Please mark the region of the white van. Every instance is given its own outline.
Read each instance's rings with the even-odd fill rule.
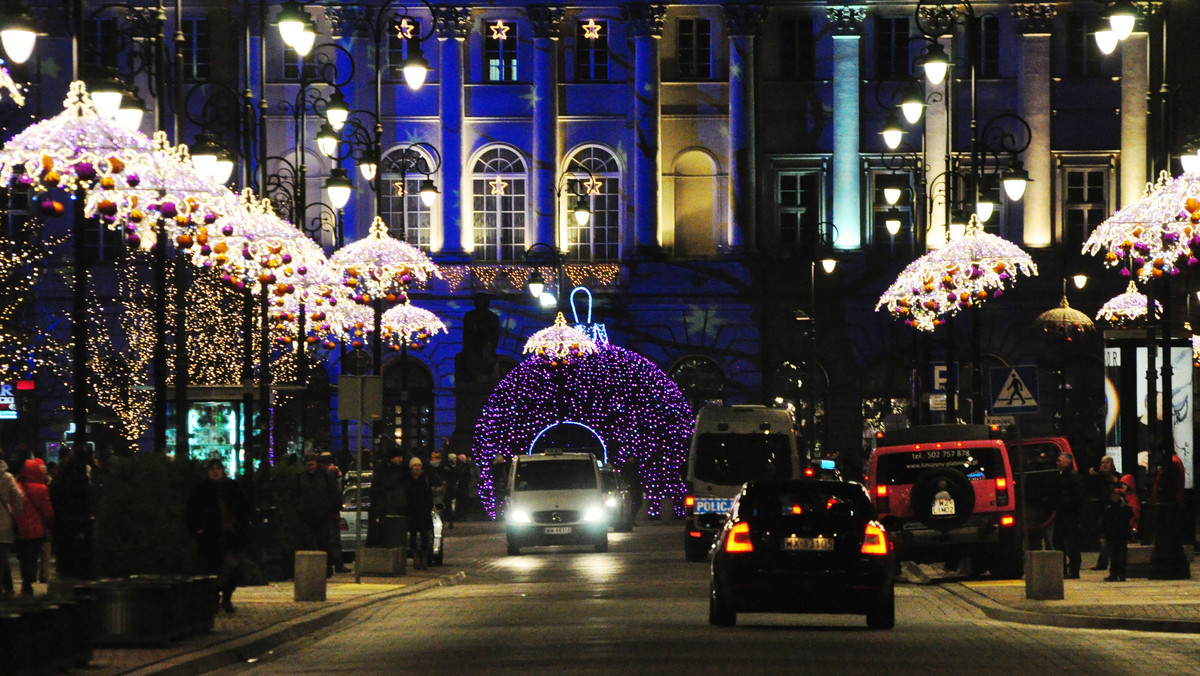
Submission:
[[[690,448],[686,474],[687,494],[685,498],[685,555],[688,561],[703,560],[735,497],[745,482],[762,479],[793,479],[802,477],[803,469],[794,432],[794,420],[789,410],[758,405],[733,405],[703,408],[698,414]]]
[[[595,457],[589,453],[575,453],[550,450],[545,452],[514,457],[508,480],[506,516],[507,555],[518,555],[522,547],[533,546],[583,544],[593,545],[598,553],[607,551],[608,514],[605,508],[600,476]]]

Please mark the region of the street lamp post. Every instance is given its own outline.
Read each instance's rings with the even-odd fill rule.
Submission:
[[[534,268],[528,280],[528,288],[541,307],[556,307],[560,304],[565,283],[565,270],[566,252],[552,243],[536,242],[525,251],[525,264]],[[599,181],[586,168],[569,169],[559,176],[555,186],[556,205],[565,207],[567,216],[579,227],[586,227],[592,216],[589,196],[591,190],[599,190]],[[553,266],[555,276],[553,294],[545,292],[546,281],[540,270],[540,266]],[[585,181],[581,180],[580,173],[586,173],[589,178]],[[560,228],[556,227],[554,232],[559,233]]]
[[[805,414],[805,440],[808,462],[815,460],[817,448],[816,419],[817,385],[816,351],[817,347],[816,302],[816,270],[819,264],[826,275],[832,274],[836,268],[837,260],[833,253],[833,243],[836,239],[837,228],[833,223],[823,222],[814,229],[810,258],[810,279],[809,310],[806,337],[807,347],[805,361],[805,383],[801,386],[808,389],[808,399]]]

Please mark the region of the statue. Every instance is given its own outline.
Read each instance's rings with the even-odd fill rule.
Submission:
[[[456,378],[459,384],[485,383],[495,378],[496,371],[496,350],[498,346],[500,330],[500,320],[498,315],[490,310],[490,301],[487,293],[477,293],[474,303],[475,308],[464,315],[463,322],[463,347],[456,362]]]

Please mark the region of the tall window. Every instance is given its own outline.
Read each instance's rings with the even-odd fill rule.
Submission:
[[[878,17],[876,21],[875,45],[876,57],[876,77],[881,78],[897,78],[910,75],[909,18]]]
[[[821,174],[817,171],[790,171],[777,174],[776,188],[778,211],[779,243],[781,247],[793,250],[809,250],[814,242],[821,206]]]
[[[1108,198],[1107,171],[1100,168],[1069,168],[1064,170],[1063,236],[1065,245],[1076,249],[1080,248],[1093,229],[1108,217]]]
[[[812,17],[786,17],[779,20],[780,42],[781,77],[786,80],[815,80],[815,43]]]
[[[577,22],[575,37],[575,80],[582,82],[603,82],[609,79],[608,21],[596,21],[589,18],[587,22]]]
[[[1067,75],[1075,77],[1095,77],[1101,75],[1101,67],[1102,55],[1096,43],[1094,35],[1099,20],[1097,17],[1081,15],[1067,15],[1066,56],[1066,63]]]
[[[677,59],[679,74],[682,79],[703,80],[712,79],[712,33],[710,20],[697,18],[685,19],[680,18],[678,22]]]
[[[474,165],[472,181],[474,257],[481,261],[522,261],[526,247],[526,196],[527,192],[526,165],[520,156],[508,148],[493,148],[484,152]]]
[[[427,252],[430,248],[430,240],[433,227],[433,209],[425,206],[420,197],[421,183],[427,178],[433,178],[432,174],[436,169],[432,160],[416,148],[395,149],[383,157],[380,186],[384,192],[382,216],[387,224],[389,232],[393,237],[405,239],[409,243]]]
[[[975,61],[977,76],[983,78],[999,78],[1000,44],[999,19],[995,16],[976,17],[970,27],[968,47],[971,56]]]
[[[180,54],[183,61],[184,78],[189,81],[205,81],[209,79],[211,59],[210,46],[210,26],[208,18],[183,18],[180,27],[185,39]]]
[[[118,68],[118,57],[120,53],[117,19],[109,17],[98,17],[84,24],[83,44],[80,51],[81,63],[90,68]]]
[[[316,61],[316,52],[312,51],[305,57],[300,57],[289,47],[280,43],[282,50],[282,79],[288,81],[300,81],[302,67],[304,79],[310,82],[316,80],[318,72]]]
[[[518,39],[517,24],[500,19],[485,25],[484,48],[484,69],[487,82],[516,82],[518,78],[518,62],[517,57]]]
[[[567,210],[564,216],[567,227],[567,251],[569,259],[587,261],[615,261],[619,259],[620,228],[620,179],[619,166],[613,155],[603,148],[593,146],[581,150],[574,155],[568,165],[568,169],[576,177],[566,182],[568,202],[575,198],[569,195],[579,195],[592,213],[586,225],[580,226],[570,212],[572,205],[565,203],[561,206]]]
[[[421,52],[420,38],[421,34],[421,25],[419,20],[409,17],[403,17],[393,24],[389,33],[387,52],[387,75],[390,80],[397,81],[403,79],[402,67],[406,60],[415,53]]]

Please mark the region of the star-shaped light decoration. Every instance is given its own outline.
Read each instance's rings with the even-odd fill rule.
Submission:
[[[509,183],[498,177],[489,183],[491,187],[491,194],[496,195],[504,195]]]
[[[532,353],[548,360],[555,366],[568,364],[571,360],[596,352],[598,348],[593,340],[586,334],[578,329],[568,325],[561,311],[552,326],[534,333],[525,344],[523,352],[527,354]]]
[[[602,24],[597,24],[594,19],[589,18],[586,24],[582,25],[585,39],[594,40],[599,39],[600,35],[599,34],[603,26]]]
[[[510,27],[506,25],[503,20],[498,20],[490,26],[492,33],[492,39],[499,40],[505,40]]]
[[[384,312],[381,321],[384,344],[394,351],[404,349],[423,349],[431,337],[439,333],[447,333],[447,328],[440,318],[430,311],[414,306],[409,303],[404,303],[395,306]]]
[[[1119,327],[1126,326],[1147,315],[1147,296],[1138,292],[1134,280],[1130,280],[1127,290],[1106,302],[1097,313],[1096,318],[1105,320]],[[1154,301],[1154,319],[1157,320],[1161,316],[1162,306],[1158,301]]]
[[[408,17],[405,17],[395,24],[395,28],[397,32],[397,38],[406,40],[412,39],[413,35],[412,34],[415,27],[410,21]]]
[[[602,179],[590,178],[582,183],[588,195],[600,195],[603,183]]]
[[[408,243],[390,236],[382,217],[376,216],[372,223],[368,236],[343,247],[330,256],[330,262],[343,273],[345,285],[351,289],[353,299],[360,303],[370,303],[372,299],[392,296],[398,300],[406,295],[408,285],[415,281],[423,284],[429,277],[442,278],[442,273],[424,252]]]
[[[151,150],[151,140],[140,132],[126,130],[113,119],[100,118],[82,80],[70,84],[63,111],[55,116],[32,125],[11,138],[0,151],[0,188],[15,184],[29,187],[39,194],[59,187],[69,191],[90,189],[103,174],[120,174],[128,164],[142,154]],[[45,197],[40,204],[43,213],[61,213],[62,204]]]
[[[1200,175],[1185,174],[1173,179],[1164,171],[1156,182],[1148,184],[1143,198],[1121,209],[1094,229],[1083,246],[1083,253],[1098,255],[1102,252],[1107,266],[1121,268],[1121,274],[1143,280],[1178,274],[1181,260],[1192,266],[1200,262]]]

